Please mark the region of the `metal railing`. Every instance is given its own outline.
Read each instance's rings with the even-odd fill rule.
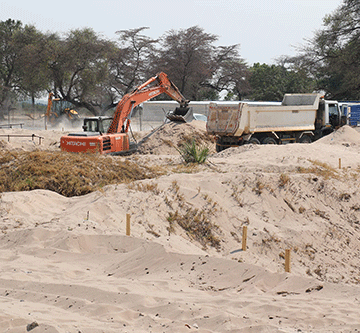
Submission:
[[[12,123],[8,124],[0,124],[0,128],[12,128],[14,126],[20,126],[20,128],[22,128],[24,124],[24,123]]]
[[[39,140],[39,145],[41,145],[41,140],[45,138],[44,137],[39,136],[35,134],[29,135],[13,134],[2,134],[4,135],[0,135],[0,137],[8,137],[8,142],[10,142],[10,138],[13,137],[27,137],[32,138],[32,141],[34,141],[34,138],[38,138]]]

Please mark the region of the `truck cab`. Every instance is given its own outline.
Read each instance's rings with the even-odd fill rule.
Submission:
[[[317,111],[316,124],[316,130],[320,130],[324,136],[329,133],[343,125],[346,124],[346,116],[343,116],[338,102],[336,101],[320,99],[319,103],[319,107]]]
[[[331,125],[334,128],[336,128],[340,126],[341,122],[341,113],[338,102],[336,101],[325,101],[325,113],[328,118],[326,122],[326,123]]]

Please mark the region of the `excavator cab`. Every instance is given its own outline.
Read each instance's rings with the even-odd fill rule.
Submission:
[[[113,120],[113,118],[111,117],[99,116],[101,117],[90,117],[84,118],[84,122],[83,127],[84,132],[106,133],[109,127]]]

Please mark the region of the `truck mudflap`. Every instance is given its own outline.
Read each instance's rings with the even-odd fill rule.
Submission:
[[[190,122],[194,119],[193,112],[192,108],[186,107],[185,108],[177,107],[174,111],[170,111],[165,117],[171,121],[183,122],[185,123]]]

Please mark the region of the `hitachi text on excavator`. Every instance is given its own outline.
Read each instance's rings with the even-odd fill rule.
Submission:
[[[114,154],[129,151],[130,141],[128,133],[129,131],[131,112],[136,106],[143,102],[151,99],[163,93],[165,93],[181,105],[168,115],[169,120],[182,121],[186,122],[187,113],[189,112],[189,101],[185,99],[176,86],[170,81],[165,73],[161,72],[154,76],[128,94],[124,95],[118,104],[114,113],[113,117],[93,117],[85,118],[83,127],[84,131],[79,133],[71,133],[61,137],[60,144],[61,150],[71,152],[97,152],[103,154]]]

